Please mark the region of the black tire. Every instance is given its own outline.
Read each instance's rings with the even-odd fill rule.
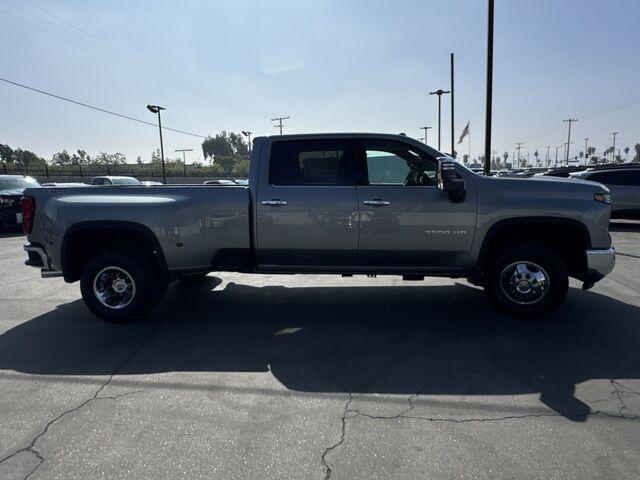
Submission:
[[[568,289],[568,273],[566,267],[562,261],[554,252],[540,245],[528,243],[513,245],[495,257],[494,261],[490,261],[487,271],[485,289],[492,301],[499,309],[508,314],[523,317],[538,317],[546,314],[557,308],[565,299]]]
[[[121,323],[140,319],[158,302],[162,292],[159,277],[155,275],[152,267],[149,262],[144,260],[144,256],[116,251],[103,252],[90,260],[83,271],[80,282],[81,291],[84,302],[92,313],[104,320],[116,323]],[[117,289],[125,288],[121,294],[113,286],[118,282]]]

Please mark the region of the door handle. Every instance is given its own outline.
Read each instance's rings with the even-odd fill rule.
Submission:
[[[275,200],[266,200],[261,202],[262,205],[269,206],[284,206],[288,204],[287,201],[274,199]]]
[[[364,206],[365,205],[374,206],[386,206],[391,204],[391,202],[379,199],[375,199],[373,200],[367,200],[363,201]]]

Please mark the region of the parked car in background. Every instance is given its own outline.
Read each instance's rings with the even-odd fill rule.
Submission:
[[[141,181],[133,177],[127,176],[97,176],[92,179],[91,185],[98,186],[111,186],[134,185],[143,185]]]
[[[141,181],[142,185],[147,186],[152,186],[163,185],[163,183],[158,181]]]
[[[554,167],[550,168],[546,171],[534,174],[535,177],[541,176],[545,176],[560,177],[565,178],[569,177],[571,173],[580,172],[585,170],[588,168],[585,166],[564,166],[560,167]]]
[[[202,183],[205,185],[222,185],[233,186],[238,184],[234,181],[230,179],[216,179],[212,180],[208,180]]]
[[[249,184],[249,180],[247,179],[236,179],[234,180],[236,184],[244,186],[248,186]]]
[[[22,225],[22,214],[20,202],[24,189],[27,188],[40,187],[39,183],[31,177],[20,175],[0,175],[0,228],[15,227]]]
[[[640,165],[637,167],[628,167],[624,168],[614,167],[606,169],[589,169],[585,171],[571,174],[571,178],[591,181],[603,184],[610,189],[611,203],[611,218],[640,219]]]
[[[64,188],[87,187],[91,186],[89,185],[84,183],[76,182],[49,182],[41,184],[41,187],[47,187]]]

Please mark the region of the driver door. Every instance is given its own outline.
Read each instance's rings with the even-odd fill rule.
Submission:
[[[363,139],[356,142],[356,155],[359,161],[359,182],[357,188],[359,212],[359,241],[358,258],[361,266],[375,266],[420,271],[447,271],[463,268],[472,244],[476,217],[476,197],[472,188],[468,188],[466,199],[460,203],[451,202],[447,193],[438,189],[436,180],[437,162],[430,154],[409,143],[393,140]]]

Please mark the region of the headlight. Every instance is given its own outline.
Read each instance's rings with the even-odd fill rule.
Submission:
[[[602,203],[609,204],[611,203],[610,198],[610,194],[608,193],[598,193],[594,194],[594,200],[595,200]]]

